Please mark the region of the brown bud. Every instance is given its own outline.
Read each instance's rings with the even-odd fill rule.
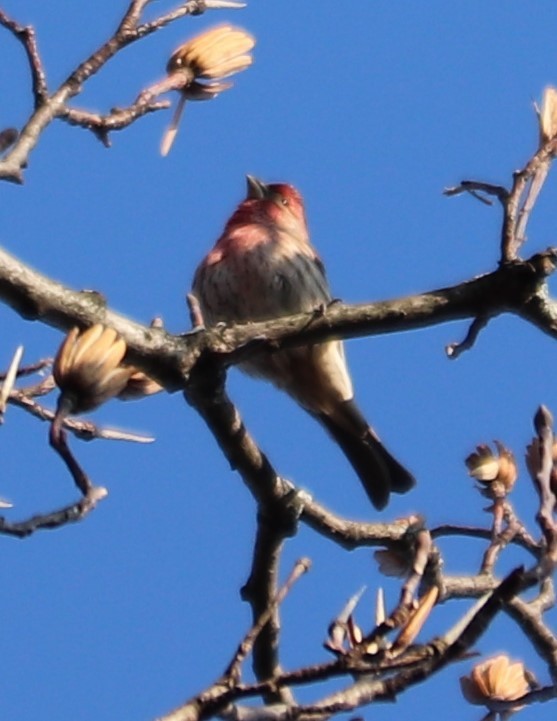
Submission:
[[[120,365],[126,351],[126,342],[112,329],[96,323],[81,334],[78,328],[73,328],[68,334],[59,349],[54,362],[53,369],[54,378],[64,397],[68,402],[72,413],[79,413],[92,410],[122,391],[134,370]]]
[[[513,701],[528,693],[530,689],[529,676],[521,662],[511,663],[509,657],[505,655],[499,655],[475,666],[469,676],[464,676],[460,678],[461,689],[464,697],[470,704],[483,705],[489,708],[492,702]]]
[[[491,498],[506,496],[512,489],[517,477],[517,468],[513,454],[500,441],[495,441],[497,456],[486,443],[478,445],[475,451],[464,460],[471,476],[481,483],[481,493]]]

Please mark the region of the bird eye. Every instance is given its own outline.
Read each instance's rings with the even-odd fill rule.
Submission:
[[[289,199],[280,192],[275,190],[267,197],[271,200],[277,205],[289,206]]]

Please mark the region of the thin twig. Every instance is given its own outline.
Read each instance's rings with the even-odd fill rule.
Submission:
[[[521,531],[522,527],[512,509],[509,502],[503,498],[496,498],[491,508],[493,515],[492,535],[491,542],[484,553],[479,573],[486,574],[492,574],[496,562],[501,553],[508,544],[512,542],[517,533]],[[504,531],[501,526],[503,520],[507,521]]]
[[[454,342],[446,346],[446,353],[449,358],[453,360],[457,359],[463,352],[471,349],[474,345],[480,333],[487,325],[489,321],[489,316],[477,316],[472,322],[464,339],[460,342]]]
[[[31,73],[35,110],[47,100],[48,94],[46,75],[39,52],[34,28],[31,26],[24,26],[9,18],[5,12],[0,9],[0,24],[10,31],[24,47],[28,60]]]
[[[225,677],[238,681],[241,674],[241,665],[245,659],[252,650],[258,637],[271,618],[276,609],[280,606],[297,580],[311,568],[311,561],[307,558],[302,558],[296,562],[292,571],[286,581],[273,598],[241,642],[231,663],[225,672]]]
[[[12,391],[17,375],[18,369],[23,353],[23,346],[20,345],[16,350],[13,357],[0,389],[0,422],[2,421],[2,417],[5,412],[7,401]]]
[[[0,516],[0,534],[21,538],[25,538],[40,530],[54,530],[70,523],[74,523],[82,520],[95,508],[97,503],[106,495],[106,489],[95,487],[90,494],[74,503],[52,512],[35,515],[26,520],[14,522],[10,522],[5,518]]]
[[[541,454],[541,460],[540,467],[534,478],[540,501],[539,509],[536,517],[545,539],[546,549],[542,558],[542,564],[545,568],[544,572],[549,575],[557,563],[557,524],[554,517],[554,512],[557,506],[557,500],[551,486],[551,475],[553,468],[553,445],[554,441],[553,426],[553,419],[546,406],[540,406],[534,418],[534,424],[537,432]]]
[[[557,144],[557,138],[553,138],[544,144],[533,156],[522,169],[514,173],[513,180],[513,185],[506,202],[501,235],[501,262],[515,261],[518,257],[518,252],[525,240],[524,235],[530,213],[547,175],[548,168],[555,155]],[[528,191],[528,187],[532,182],[534,186],[524,201],[524,193]],[[521,231],[517,232],[520,224]],[[534,183],[532,178],[537,178]]]
[[[80,491],[84,497],[88,497],[93,489],[93,484],[72,453],[67,443],[66,434],[62,427],[62,422],[65,414],[66,400],[62,395],[54,418],[50,426],[49,439],[50,445],[60,456],[68,468],[76,486]]]
[[[20,365],[18,368],[16,377],[19,378],[41,372],[41,371],[52,366],[53,359],[50,357],[41,359],[33,363],[22,366]],[[6,377],[6,373],[0,371],[0,381],[3,381]]]
[[[154,437],[116,429],[100,428],[90,421],[73,418],[64,418],[63,427],[82,440],[88,441],[96,439],[127,441],[138,443],[150,443],[154,441]],[[50,422],[54,419],[54,412],[37,403],[22,390],[13,390],[7,402],[28,412],[39,420]]]
[[[518,214],[515,233],[517,246],[519,247],[526,241],[526,229],[529,218],[549,172],[552,158],[548,158],[537,167],[527,187],[526,197],[522,206]]]
[[[241,592],[242,598],[251,604],[253,622],[256,627],[264,616],[266,621],[253,640],[253,668],[257,678],[269,678],[281,672],[279,656],[280,621],[278,604],[276,604],[280,558],[286,536],[295,532],[295,526],[291,527],[287,534],[285,523],[274,523],[272,509],[260,507],[257,516],[257,528],[250,575]],[[281,690],[264,699],[268,703],[290,703],[294,700]],[[239,672],[239,664],[235,670]]]
[[[446,188],[442,193],[449,197],[464,193],[468,193],[485,204],[491,205],[491,202],[480,194],[481,193],[496,197],[504,207],[509,195],[509,191],[503,186],[472,180],[464,180],[457,186]]]
[[[113,109],[109,114],[103,115],[89,111],[67,107],[59,117],[70,125],[77,126],[92,131],[104,146],[109,148],[111,144],[109,133],[113,131],[125,129],[135,121],[147,114],[168,108],[172,103],[167,100],[142,103],[135,103],[126,108]]]

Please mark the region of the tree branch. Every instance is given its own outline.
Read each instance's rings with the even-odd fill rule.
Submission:
[[[97,73],[120,51],[129,45],[157,31],[172,22],[188,15],[201,14],[208,9],[229,8],[241,8],[244,4],[217,0],[189,0],[183,3],[174,11],[164,14],[152,21],[140,24],[141,16],[150,0],[132,0],[115,33],[75,69],[52,94],[48,95],[43,67],[37,47],[33,28],[21,26],[0,10],[0,24],[7,28],[23,43],[27,53],[31,70],[35,100],[35,110],[26,123],[10,151],[0,161],[0,179],[18,183],[23,183],[23,170],[28,164],[30,155],[46,127],[56,118],[67,118],[74,124],[89,127],[107,144],[107,131],[129,124],[146,113],[160,108],[156,104],[148,103],[133,106],[124,114],[120,113],[103,120],[102,116],[89,115],[88,120],[83,112],[73,111],[66,105],[70,99],[81,93],[84,83]]]
[[[333,337],[351,338],[411,330],[467,318],[492,317],[508,312],[528,320],[552,337],[557,338],[557,304],[548,297],[546,279],[554,271],[557,260],[557,250],[550,249],[527,260],[504,264],[495,271],[456,285],[398,299],[358,305],[333,304],[323,313],[303,314],[262,322],[231,326],[221,326],[180,336],[172,336],[164,331],[136,323],[108,308],[105,299],[98,293],[73,290],[35,271],[0,248],[0,298],[26,319],[37,320],[65,331],[76,325],[84,328],[98,321],[112,327],[126,340],[132,362],[152,375],[170,391],[185,387],[194,366],[201,360],[223,368],[241,362],[254,353],[272,352],[284,347],[323,341]]]

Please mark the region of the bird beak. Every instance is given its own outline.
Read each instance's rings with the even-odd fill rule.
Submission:
[[[268,197],[269,193],[268,186],[264,183],[253,176],[248,174],[246,177],[247,183],[247,199],[263,199]]]

